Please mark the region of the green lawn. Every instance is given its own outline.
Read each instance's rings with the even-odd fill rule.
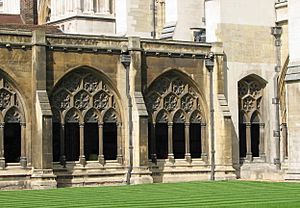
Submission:
[[[0,191],[0,208],[13,207],[13,208],[22,207],[28,207],[32,208],[41,207],[81,207],[85,208],[96,207],[151,207],[155,208],[166,207],[239,207],[243,208],[248,207],[300,207],[300,183],[281,183],[259,182],[237,181],[227,181],[211,182],[206,182],[179,183],[173,184],[156,184],[129,186],[85,188],[65,188],[52,190],[30,191]]]

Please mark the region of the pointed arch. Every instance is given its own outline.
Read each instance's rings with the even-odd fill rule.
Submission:
[[[174,114],[173,117],[172,121],[174,122],[172,123],[185,123],[187,122],[187,118],[186,114],[182,109],[178,109]]]
[[[167,111],[163,109],[162,110],[158,112],[155,118],[156,123],[168,123],[170,120],[170,118]]]
[[[238,83],[238,92],[239,114],[239,139],[240,153],[240,157],[245,157],[247,161],[252,161],[253,157],[259,157],[264,154],[264,144],[262,124],[262,109],[265,109],[262,107],[263,103],[263,93],[264,89],[268,82],[256,74],[250,74],[242,78]]]
[[[62,116],[62,122],[68,123],[63,131],[67,131],[68,128],[74,129],[74,135],[70,131],[71,139],[74,137],[74,141],[80,140],[80,145],[85,146],[80,148],[80,153],[79,157],[82,164],[85,164],[85,152],[88,159],[96,157],[91,157],[91,153],[93,156],[98,150],[99,158],[103,156],[103,151],[100,147],[105,140],[106,133],[107,125],[114,125],[113,129],[119,128],[113,133],[120,135],[122,130],[119,126],[122,120],[122,104],[120,100],[120,95],[116,87],[116,86],[106,74],[100,70],[87,66],[77,66],[77,67],[70,69],[56,82],[54,87],[51,92],[50,97],[52,109],[58,109]],[[96,151],[91,149],[95,146],[99,147]],[[62,132],[61,135],[68,135],[67,132]],[[72,156],[68,158],[76,158]],[[69,139],[65,138],[66,142]],[[93,138],[92,140],[88,138]],[[78,156],[76,151],[76,156]]]

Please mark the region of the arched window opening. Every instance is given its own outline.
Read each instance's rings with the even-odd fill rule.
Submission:
[[[245,159],[249,161],[256,157],[265,158],[264,145],[264,124],[262,121],[260,116],[262,112],[261,112],[263,100],[263,88],[265,87],[265,83],[261,83],[256,77],[250,75],[238,82],[239,107],[239,112],[240,116],[239,123],[239,139],[240,157]]]
[[[60,154],[61,156],[60,150],[61,146],[60,148],[60,139],[61,125],[57,120],[55,123],[54,121],[52,125],[53,131],[53,161],[55,162],[59,162],[60,160]]]
[[[118,159],[118,162],[122,163],[121,133],[121,129],[119,113],[119,107],[117,104],[115,95],[109,86],[107,81],[103,79],[98,75],[93,73],[87,68],[83,68],[75,71],[65,76],[55,87],[51,96],[51,104],[53,112],[59,111],[55,114],[59,115],[55,121],[53,130],[58,129],[57,120],[60,124],[60,133],[54,133],[56,138],[56,142],[60,141],[60,145],[54,145],[55,160],[60,153],[59,157],[63,165],[66,161],[77,161],[79,157],[80,164],[85,165],[87,160],[90,161],[98,160],[100,164],[105,165],[105,160],[114,160]],[[60,146],[60,150],[56,149]]]
[[[114,121],[114,123],[111,123],[105,122],[103,128],[103,142],[104,156],[105,160],[116,160],[117,158],[117,125]]]
[[[168,124],[166,123],[157,123],[155,127],[156,133],[155,131],[156,147],[157,147],[156,149],[157,159],[167,159],[168,157]]]
[[[84,130],[84,145],[85,151],[84,149],[86,159],[89,161],[93,161],[98,160],[99,148],[99,138],[98,123],[85,123]]]
[[[69,161],[78,161],[79,159],[80,154],[79,153],[80,146],[79,137],[79,123],[74,122],[71,123],[66,123],[65,126],[65,152],[66,160]]]
[[[21,127],[20,123],[5,123],[4,128],[4,150],[5,148],[4,155],[6,163],[17,163],[20,161],[21,151]]]
[[[168,158],[172,163],[176,159],[184,158],[190,163],[192,158],[199,158],[203,156],[207,157],[206,132],[201,130],[205,128],[205,124],[198,121],[196,123],[191,121],[194,112],[201,112],[201,97],[196,88],[190,81],[178,72],[172,71],[173,72],[168,72],[154,81],[150,86],[146,94],[146,105],[151,118],[152,124],[148,124],[150,129],[148,135],[151,153],[152,162],[155,162],[155,158],[160,159],[164,159]],[[151,133],[155,130],[155,134]]]
[[[201,156],[202,150],[201,152],[202,147],[201,142],[202,138],[201,137],[201,124],[199,123],[191,123],[190,126],[190,145],[191,157],[194,158],[200,158]]]
[[[20,162],[20,165],[25,168],[27,166],[26,149],[26,126],[22,102],[20,98],[19,94],[15,88],[6,80],[2,74],[0,74],[0,167],[4,169],[7,163],[16,163]]]

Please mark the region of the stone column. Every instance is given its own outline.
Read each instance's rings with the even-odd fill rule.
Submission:
[[[204,162],[208,162],[208,156],[207,152],[209,151],[208,148],[209,148],[208,145],[208,140],[206,128],[206,124],[205,123],[201,123],[201,158],[202,158]]]
[[[65,124],[63,123],[61,123],[60,130],[60,162],[62,166],[63,164],[63,167],[66,167],[66,163],[65,148]]]
[[[173,146],[173,124],[174,123],[170,122],[168,124],[168,158],[170,162],[174,162]]]
[[[26,168],[27,166],[26,149],[26,123],[22,122],[21,124],[20,122],[21,128],[21,151],[20,164],[22,168]]]
[[[81,0],[74,0],[75,2],[75,10],[76,14],[78,14],[82,13],[83,9],[82,8]]]
[[[246,123],[246,146],[247,150],[246,155],[246,160],[251,161],[252,161],[251,143],[251,123]]]
[[[103,124],[102,122],[98,124],[98,132],[99,146],[99,150],[98,159],[99,163],[103,165],[105,164],[105,160],[103,152]]]
[[[150,136],[151,142],[151,159],[153,163],[157,163],[156,147],[156,135],[155,137],[156,131],[156,123],[154,123],[156,122],[152,123],[151,128],[151,138]]]
[[[190,123],[185,123],[185,158],[190,164],[191,160],[190,145]]]
[[[95,9],[95,13],[98,14],[102,13],[103,9],[102,4],[102,0],[95,0],[94,9]]]
[[[117,124],[117,159],[118,163],[123,164],[123,160],[122,147],[122,125],[119,121]]]
[[[266,159],[265,154],[265,137],[264,139],[265,131],[265,125],[264,123],[260,123],[259,126],[259,134],[260,138],[259,136],[260,140],[259,149],[259,154],[260,158],[264,160]]]
[[[80,150],[79,163],[84,166],[85,166],[86,162],[84,152],[84,123],[80,123],[79,125],[80,141]]]
[[[110,0],[103,0],[104,2],[104,13],[107,14],[111,14],[110,7]]]
[[[4,149],[4,123],[2,123],[4,122],[0,123],[0,168],[4,169],[5,167]]]
[[[57,14],[57,0],[51,0],[51,19],[52,21],[54,16],[54,19]]]

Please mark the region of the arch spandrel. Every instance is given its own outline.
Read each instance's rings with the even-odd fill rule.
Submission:
[[[120,121],[119,116],[115,109],[111,108],[109,109],[108,110],[104,112],[103,119],[103,124],[104,122],[107,123],[119,123]]]

